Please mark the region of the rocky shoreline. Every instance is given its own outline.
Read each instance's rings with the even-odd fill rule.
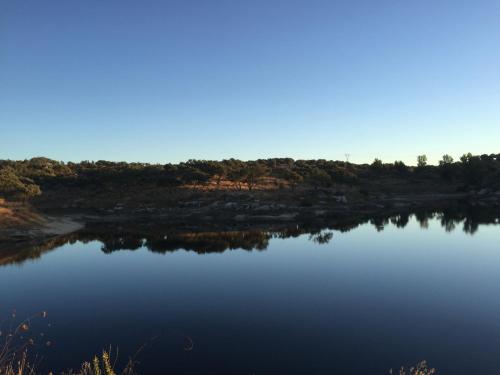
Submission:
[[[143,227],[153,224],[176,229],[197,231],[208,230],[245,230],[249,228],[261,228],[290,226],[295,224],[322,226],[334,222],[349,221],[379,214],[387,215],[413,211],[419,209],[439,210],[452,206],[464,205],[474,207],[500,210],[500,192],[483,191],[470,193],[402,195],[397,196],[379,197],[376,201],[368,200],[350,202],[344,195],[337,195],[324,200],[319,196],[314,204],[305,205],[303,201],[292,202],[263,202],[258,199],[248,199],[247,195],[233,195],[228,200],[195,200],[179,202],[175,207],[136,207],[130,208],[118,201],[112,209],[100,210],[51,210],[47,213],[39,213],[44,219],[39,223],[21,226],[8,226],[0,229],[0,249],[29,243],[34,244],[76,232],[88,225],[109,227],[139,225]]]

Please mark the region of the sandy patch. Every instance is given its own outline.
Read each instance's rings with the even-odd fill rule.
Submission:
[[[46,222],[42,228],[40,228],[40,232],[46,235],[63,235],[68,234],[74,232],[83,228],[84,226],[83,224],[75,221],[71,218],[65,217],[60,218],[48,217]]]

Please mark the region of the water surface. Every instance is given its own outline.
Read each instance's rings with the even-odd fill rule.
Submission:
[[[49,318],[33,323],[34,347],[43,357],[42,368],[56,370],[73,367],[109,346],[118,347],[121,362],[145,345],[138,355],[138,372],[146,374],[175,373],[198,374],[270,374],[283,373],[318,374],[385,374],[389,368],[426,359],[443,374],[500,374],[500,229],[497,218],[479,221],[464,217],[452,219],[439,215],[394,217],[390,220],[373,220],[350,230],[324,230],[310,234],[296,228],[276,233],[252,231],[242,232],[164,234],[153,238],[127,237],[111,233],[98,241],[89,236],[72,237],[69,243],[30,250],[35,253],[20,259],[5,258],[0,269],[0,314],[5,321],[15,308],[16,319],[43,310],[49,313]]]

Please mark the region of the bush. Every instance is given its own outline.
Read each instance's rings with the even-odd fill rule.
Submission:
[[[0,170],[0,196],[4,196],[6,198],[20,198],[24,199],[36,196],[41,194],[40,187],[34,183],[31,179],[25,177],[21,177],[17,176],[14,170],[10,167],[5,167]]]

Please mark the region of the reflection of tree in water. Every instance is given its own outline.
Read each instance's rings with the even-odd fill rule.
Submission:
[[[410,215],[411,214],[406,213],[405,214],[401,214],[396,216],[391,217],[390,221],[391,221],[392,224],[399,228],[404,228],[409,223]]]
[[[441,225],[444,227],[446,232],[450,232],[454,231],[456,227],[456,223],[452,220],[447,219],[444,217],[442,217],[441,220]]]
[[[161,253],[171,252],[182,249],[200,254],[223,252],[227,250],[242,249],[249,251],[255,250],[260,251],[267,249],[271,238],[281,239],[294,238],[305,234],[309,235],[309,240],[319,244],[327,244],[333,239],[333,231],[347,232],[369,222],[380,232],[390,224],[398,228],[405,228],[413,215],[422,228],[427,228],[431,220],[437,220],[446,231],[450,232],[461,226],[464,232],[473,235],[482,224],[500,224],[500,213],[497,207],[457,206],[438,210],[422,209],[410,212],[383,215],[356,217],[320,224],[308,224],[302,223],[283,228],[222,231],[176,231],[171,228],[166,228],[160,225],[152,228],[147,225],[143,227],[129,224],[127,228],[97,224],[88,226],[85,230],[68,236],[55,238],[36,246],[16,246],[0,250],[0,265],[16,263],[22,263],[30,259],[38,259],[45,253],[68,243],[100,241],[102,245],[102,252],[109,253],[120,250],[134,250],[145,248],[151,251]]]
[[[427,212],[424,211],[420,212],[416,212],[415,215],[416,220],[419,222],[421,228],[424,229],[428,229],[429,225],[429,220],[433,218],[434,216],[434,212]]]
[[[201,232],[186,232],[149,235],[144,235],[138,234],[134,235],[104,236],[98,236],[95,239],[103,243],[101,250],[106,253],[111,253],[118,250],[136,250],[144,247],[151,251],[160,253],[173,252],[181,249],[189,251],[193,251],[200,254],[209,253],[219,253],[228,250],[242,249],[249,251],[256,250],[261,251],[267,249],[270,240],[274,238],[283,239],[299,236],[306,233],[310,233],[309,240],[319,244],[326,244],[333,238],[333,232],[330,231],[324,232],[320,230],[311,230],[297,227],[282,230],[272,231],[257,230],[243,231]]]
[[[97,239],[103,242],[102,248],[103,252],[108,253],[118,250],[136,250],[140,248],[144,245],[144,240],[141,238],[128,235],[129,236],[120,236],[107,238]]]
[[[325,232],[321,232],[316,234],[310,234],[309,236],[309,240],[319,244],[326,244],[330,242],[330,241],[333,237],[333,232],[329,231]]]
[[[126,249],[134,250],[143,247],[155,252],[171,252],[181,249],[198,252],[199,254],[221,252],[234,249],[255,250],[265,250],[268,246],[271,239],[275,238],[284,239],[297,237],[304,234],[309,234],[309,240],[319,244],[327,244],[333,239],[333,231],[347,232],[369,222],[378,231],[383,231],[390,223],[398,228],[405,228],[413,215],[422,229],[427,229],[431,220],[438,220],[448,233],[462,223],[464,232],[474,234],[477,230],[480,224],[498,223],[500,214],[495,210],[488,210],[484,208],[470,207],[465,210],[462,206],[439,211],[426,209],[421,209],[412,213],[408,212],[396,214],[380,215],[341,221],[322,226],[314,226],[302,224],[277,230],[220,231],[206,232],[171,232],[155,234],[124,235],[120,236],[112,235],[107,238],[100,237],[96,238],[103,243],[102,250],[107,253],[117,250]]]
[[[431,220],[437,219],[446,232],[451,232],[462,223],[462,229],[465,233],[472,234],[476,233],[480,225],[489,224],[500,224],[500,210],[497,208],[489,208],[473,206],[462,207],[458,206],[439,210],[440,211],[424,209],[418,210],[411,214],[407,213],[387,216],[381,215],[360,222],[359,225],[368,222],[374,226],[378,231],[382,231],[390,223],[399,228],[404,228],[408,224],[412,214],[422,229],[427,229]]]
[[[69,243],[74,243],[73,239],[66,237],[57,237],[48,240],[40,244],[26,246],[13,245],[6,248],[2,248],[0,251],[0,266],[11,264],[21,264],[29,260],[37,260],[45,254],[56,248],[57,248]]]
[[[462,228],[465,233],[472,234],[476,233],[480,224],[498,224],[500,219],[500,213],[498,208],[493,208],[487,209],[483,207],[471,206],[466,210],[450,209],[444,210],[439,215],[442,226],[449,232],[453,231],[459,224],[464,223]]]
[[[263,231],[237,231],[233,232],[213,232],[191,233],[178,233],[170,234],[160,237],[147,238],[144,243],[145,247],[154,252],[170,252],[182,249],[192,251],[199,253],[213,253],[222,252],[229,249],[260,250],[264,250],[268,247],[269,241],[272,237],[271,233]]]
[[[370,223],[375,227],[378,232],[383,231],[385,227],[389,222],[389,218],[387,217],[377,217],[370,219]]]
[[[151,251],[160,253],[171,252],[181,249],[202,253],[221,252],[229,249],[262,250],[266,249],[270,238],[272,238],[272,234],[262,231],[235,231],[233,232],[182,232],[178,233],[172,232],[152,234],[129,234],[96,236],[98,237],[94,238],[103,243],[102,247],[102,251],[106,253],[110,253],[117,250],[135,250],[145,247]]]

